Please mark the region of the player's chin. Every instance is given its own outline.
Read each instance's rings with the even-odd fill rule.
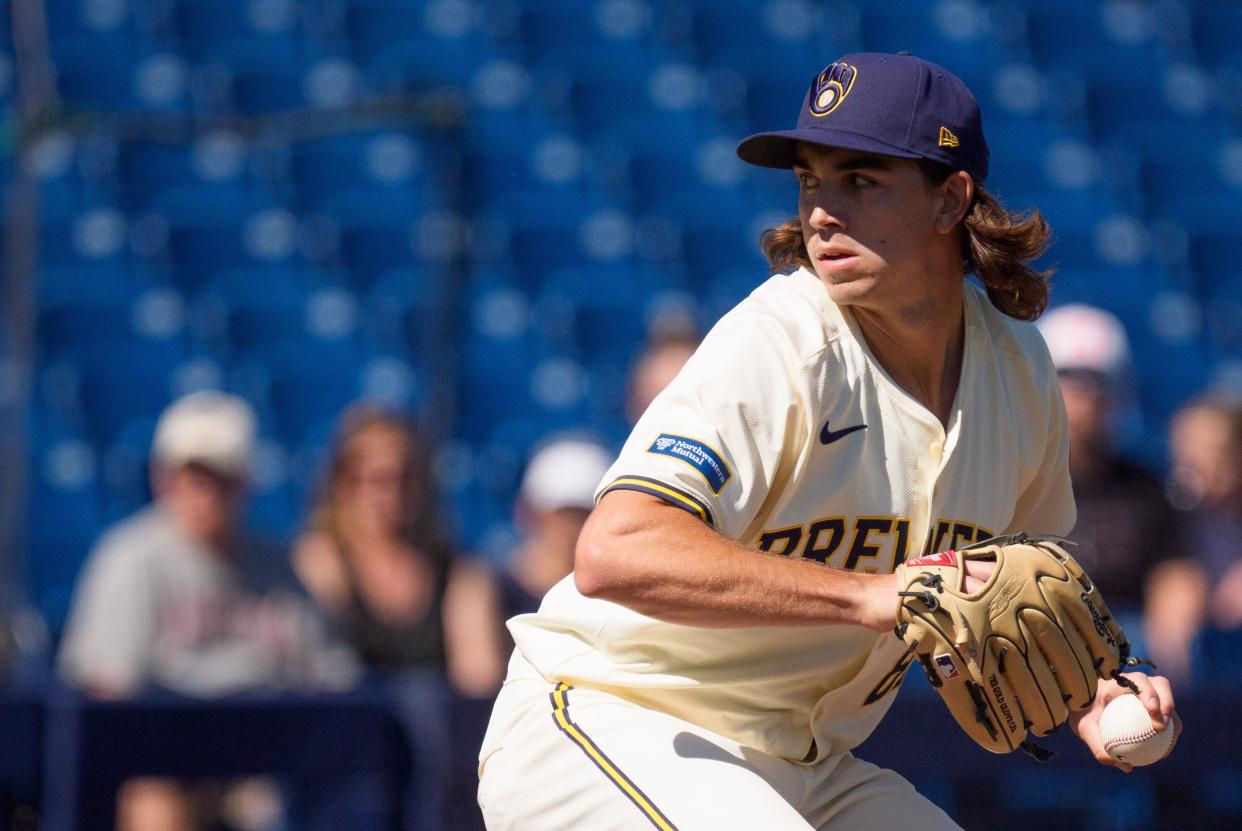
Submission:
[[[820,278],[824,283],[832,300],[838,304],[857,302],[867,296],[874,290],[877,280],[873,275],[859,271],[849,270],[836,270],[825,273],[820,273]]]

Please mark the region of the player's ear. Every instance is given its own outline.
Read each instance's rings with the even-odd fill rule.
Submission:
[[[937,188],[938,198],[938,206],[936,218],[936,231],[942,234],[950,233],[959,225],[969,211],[975,192],[974,182],[966,171],[954,171]]]

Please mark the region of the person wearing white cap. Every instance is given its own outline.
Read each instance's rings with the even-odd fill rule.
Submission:
[[[613,460],[611,454],[600,445],[587,439],[564,437],[545,442],[531,457],[522,480],[515,510],[515,519],[523,540],[510,557],[500,585],[501,598],[506,616],[535,611],[547,590],[572,571],[574,552],[578,536],[594,504],[594,493]]]
[[[1131,362],[1127,336],[1121,321],[1105,310],[1082,304],[1069,304],[1052,309],[1036,323],[1046,341],[1059,378],[1069,426],[1070,471],[1079,513],[1073,536],[1081,544],[1075,554],[1109,600],[1113,612],[1125,616],[1136,615],[1143,605],[1145,580],[1159,561],[1179,554],[1178,520],[1158,479],[1140,465],[1118,454],[1116,436],[1120,412],[1129,393]],[[1139,632],[1140,626],[1129,626],[1126,631]]]
[[[158,419],[151,454],[151,480],[155,501],[104,534],[82,569],[58,660],[64,679],[98,697],[126,697],[149,685],[203,697],[268,686],[338,685],[353,675],[349,661],[322,640],[319,623],[308,604],[294,592],[270,591],[250,575],[249,561],[261,553],[240,531],[256,427],[254,411],[242,398],[204,390],[176,400]]]

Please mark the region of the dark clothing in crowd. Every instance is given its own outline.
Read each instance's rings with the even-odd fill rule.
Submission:
[[[1071,537],[1081,545],[1073,552],[1114,609],[1138,610],[1142,608],[1145,579],[1156,562],[1183,555],[1179,516],[1170,504],[1159,481],[1140,466],[1120,458],[1113,458],[1095,477],[1075,478],[1073,484],[1078,510],[1078,522]]]
[[[378,617],[368,606],[362,597],[356,572],[348,556],[341,556],[341,562],[348,582],[349,604],[340,614],[337,624],[341,636],[356,652],[367,667],[384,671],[395,671],[426,668],[443,670],[446,662],[442,612],[449,574],[449,556],[432,556],[433,584],[431,600],[424,615],[416,620],[400,623],[389,622]]]
[[[1210,584],[1216,584],[1242,557],[1242,517],[1228,512],[1199,510],[1186,512],[1182,519],[1186,544],[1185,555],[1202,567]]]

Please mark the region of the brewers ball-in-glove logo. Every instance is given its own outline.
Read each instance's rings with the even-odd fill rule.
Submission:
[[[857,75],[856,67],[843,63],[832,63],[817,78],[811,92],[809,108],[812,115],[822,117],[834,111],[849,94]]]

